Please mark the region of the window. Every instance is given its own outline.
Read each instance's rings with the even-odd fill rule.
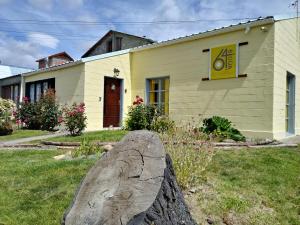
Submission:
[[[169,78],[157,78],[155,79],[148,79],[147,82],[147,103],[150,104],[157,106],[161,111],[162,113],[167,115],[169,112]]]
[[[55,89],[55,78],[51,78],[51,79],[35,81],[36,82],[30,82],[26,83],[25,92],[25,96],[28,97],[29,97],[31,103],[39,100],[42,94],[46,92],[49,89]]]
[[[19,84],[13,84],[15,85],[2,86],[1,91],[1,97],[5,99],[9,99],[15,102],[16,103],[20,102],[19,101]]]
[[[106,48],[107,52],[112,52],[112,40],[109,40],[107,43],[107,50]]]
[[[118,51],[122,49],[122,38],[120,37],[116,37],[116,51]]]

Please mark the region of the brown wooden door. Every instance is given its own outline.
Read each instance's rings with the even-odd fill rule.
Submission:
[[[121,91],[121,80],[119,79],[105,77],[104,84],[104,120],[103,125],[104,127],[108,127],[112,126],[115,127],[119,127],[120,125],[120,107],[121,95],[120,97]]]

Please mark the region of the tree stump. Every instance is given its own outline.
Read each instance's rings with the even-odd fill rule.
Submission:
[[[125,136],[121,142],[116,145],[112,150],[103,155],[89,172],[82,182],[70,207],[66,212],[63,218],[62,224],[65,225],[194,225],[196,224],[192,218],[186,205],[180,189],[176,181],[176,177],[172,165],[171,158],[165,154],[164,148],[157,134],[147,131],[134,131]]]

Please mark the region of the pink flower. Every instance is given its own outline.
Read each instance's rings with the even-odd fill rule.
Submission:
[[[141,97],[137,95],[135,101],[134,99],[133,105],[138,105],[143,103],[144,102],[142,97],[141,99]]]

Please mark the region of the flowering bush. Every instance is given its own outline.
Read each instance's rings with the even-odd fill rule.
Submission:
[[[21,101],[20,105],[15,114],[17,121],[16,119],[17,124],[21,125],[28,129],[31,129],[36,130],[41,129],[42,124],[42,120],[41,115],[42,114],[40,104],[36,103],[31,103],[27,97],[24,97],[22,103]]]
[[[41,126],[42,130],[47,130],[51,131],[62,122],[61,115],[62,117],[62,113],[56,101],[54,90],[50,89],[41,97],[41,98],[39,102],[38,103],[41,110],[41,119],[42,123]]]
[[[140,130],[145,129],[150,130],[151,128],[152,121],[153,121],[155,117],[159,116],[159,112],[155,106],[151,105],[147,105],[143,104],[143,99],[138,96],[137,95],[132,107],[129,108],[128,117],[126,121],[125,128],[128,130]]]
[[[17,119],[16,123],[24,126],[29,129],[40,129],[52,131],[55,127],[59,125],[61,120],[60,120],[62,113],[56,101],[55,94],[53,90],[49,89],[46,93],[42,95],[40,100],[37,102],[31,103],[27,97],[24,97],[22,102],[20,106],[15,114]]]
[[[85,114],[85,105],[84,103],[80,103],[78,106],[75,102],[72,106],[68,107],[67,106],[63,108],[64,116],[64,122],[68,131],[70,132],[70,135],[75,136],[80,135],[85,128],[86,126],[86,122],[87,118]]]
[[[0,135],[8,135],[12,133],[13,131],[12,122],[14,118],[13,115],[13,111],[15,107],[15,105],[13,101],[0,98]]]

